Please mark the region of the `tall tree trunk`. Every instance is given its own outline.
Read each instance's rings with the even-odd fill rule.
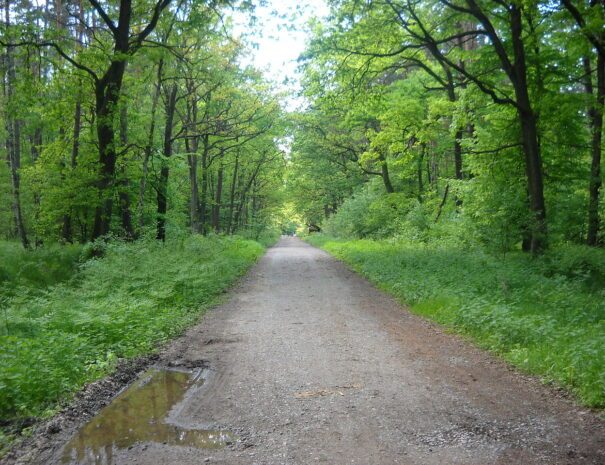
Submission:
[[[601,23],[605,20],[605,0],[590,0],[586,6],[590,8],[584,13],[572,0],[561,0],[561,2],[571,15],[588,42],[596,51],[597,59],[596,63],[597,87],[596,97],[588,110],[592,134],[591,153],[591,165],[589,185],[588,225],[587,244],[593,246],[598,245],[600,224],[599,210],[600,190],[602,185],[601,166],[603,131],[603,116],[605,101],[605,31],[603,27],[597,29],[590,25]],[[592,80],[592,71],[589,57],[584,57],[585,79],[585,91],[593,97],[594,92]],[[589,17],[585,14],[596,15],[596,17]]]
[[[161,90],[161,85],[163,70],[163,59],[158,62],[157,79],[155,86],[155,90],[152,99],[152,104],[150,117],[151,119],[147,141],[144,152],[143,169],[139,190],[139,196],[137,204],[138,223],[141,228],[144,226],[144,205],[149,166],[149,162],[152,157],[155,134],[155,120],[157,108]]]
[[[98,186],[100,203],[96,208],[92,239],[96,239],[108,233],[110,229],[113,206],[113,192],[117,154],[115,147],[115,132],[114,128],[115,112],[119,99],[125,67],[125,61],[113,62],[107,74],[107,80],[101,80],[97,82],[95,90],[96,104],[96,127],[99,151],[100,175]]]
[[[119,203],[121,222],[126,238],[126,239],[131,240],[135,238],[135,231],[132,223],[131,208],[131,202],[129,188],[130,182],[127,176],[125,166],[122,165],[120,170],[119,191]],[[128,144],[128,125],[127,108],[125,104],[122,104],[120,111],[120,141],[123,148],[125,151]]]
[[[73,171],[77,166],[79,154],[82,112],[82,80],[79,78],[77,82],[76,99],[74,108],[73,125],[73,138],[70,164]],[[85,24],[84,11],[81,0],[78,0],[78,24],[76,33],[77,37],[77,46],[78,54],[81,49],[81,45],[84,40],[84,26]],[[62,237],[65,242],[73,242],[73,233],[71,207],[70,211],[66,212],[63,217]]]
[[[187,109],[187,131],[190,132],[185,140],[189,170],[190,190],[189,212],[191,232],[198,235],[201,231],[200,225],[199,200],[198,174],[199,160],[198,154],[199,142],[199,136],[197,133],[197,121],[198,115],[197,96],[193,80],[187,80],[187,90],[190,97]]]
[[[95,82],[95,99],[96,127],[100,168],[98,187],[99,191],[99,204],[96,209],[92,236],[93,240],[107,234],[110,230],[113,205],[113,189],[115,181],[115,176],[117,156],[114,125],[116,120],[116,112],[119,102],[124,74],[131,49],[130,24],[132,11],[131,0],[120,0],[119,23],[113,32],[115,44],[114,53],[109,67],[103,76]]]
[[[242,189],[240,196],[240,200],[237,207],[235,215],[234,224],[234,229],[239,229],[242,225],[242,220],[241,222],[242,215],[242,211],[243,211],[246,200],[246,190]]]
[[[43,142],[43,134],[41,122],[36,122],[33,134],[30,135],[30,146],[31,160],[32,164],[35,164],[39,158]],[[41,57],[43,53],[39,49],[36,58],[37,59],[32,59],[32,66],[31,71],[32,75],[39,85],[42,81]],[[33,207],[34,223],[38,224],[40,218],[41,208],[41,194],[37,187],[33,191]],[[34,240],[36,247],[42,244],[42,240],[36,236]]]
[[[441,201],[434,221],[437,223],[442,213],[443,208],[445,205],[449,191],[449,183],[447,183],[445,188],[443,196]]]
[[[229,211],[228,218],[227,233],[232,235],[233,231],[232,226],[235,201],[235,194],[236,184],[238,179],[239,159],[239,150],[235,156],[235,162],[230,191]]]
[[[224,168],[222,159],[223,155],[221,153],[221,158],[218,170],[217,179],[217,186],[215,196],[215,201],[213,206],[212,217],[213,228],[217,234],[220,230],[220,212],[222,197],[223,180]]]
[[[78,96],[75,104],[74,113],[73,140],[72,150],[71,157],[71,167],[76,168],[78,161],[80,141],[82,110],[80,88],[81,90],[81,82],[78,86]]]
[[[462,149],[461,142],[463,135],[463,129],[458,129],[455,134],[454,149],[455,173],[455,179],[459,180],[463,180],[462,161]]]
[[[257,184],[257,180],[255,179],[253,183],[252,192],[252,196],[251,209],[251,223],[256,226],[257,209],[259,208],[258,193]],[[255,238],[258,239],[258,237]]]
[[[169,172],[168,159],[172,156],[173,142],[172,138],[174,117],[177,93],[177,84],[172,84],[167,97],[165,106],[166,118],[164,136],[164,150],[160,173],[157,195],[157,234],[156,238],[165,242],[166,234],[167,193],[168,188]]]
[[[190,187],[190,199],[189,206],[190,222],[192,233],[197,234],[201,232],[200,228],[199,207],[199,199],[198,180],[197,176],[199,161],[198,157],[194,149],[188,147],[186,151],[191,152],[188,156]],[[188,140],[186,140],[186,146],[190,145]]]
[[[208,184],[208,163],[209,139],[209,135],[204,135],[202,139],[203,143],[201,162],[202,176],[200,206],[200,225],[202,233],[205,235],[207,231],[207,206]]]
[[[528,90],[526,60],[522,34],[522,11],[517,5],[512,5],[510,12],[511,34],[514,53],[514,64],[515,78],[513,82],[517,106],[517,112],[521,128],[522,143],[524,152],[528,195],[529,193],[529,206],[531,214],[529,230],[531,231],[531,238],[529,244],[529,251],[534,254],[539,253],[546,248],[547,231],[546,224],[546,213],[543,186],[543,171],[536,114],[533,110]]]
[[[419,202],[423,203],[423,192],[424,188],[423,181],[423,162],[425,154],[426,148],[426,144],[422,143],[421,152],[418,158],[417,167],[418,192],[418,198]]]
[[[597,246],[599,241],[600,219],[599,213],[600,191],[602,186],[601,167],[603,123],[603,114],[605,102],[605,54],[601,53],[597,53],[597,59],[596,68],[597,74],[597,93],[595,101],[589,111],[589,115],[591,124],[592,140],[591,149],[591,163],[589,187],[588,223],[587,244],[591,246]],[[587,87],[587,92],[593,95],[592,82],[589,74],[590,88]]]
[[[463,179],[462,170],[462,149],[461,142],[463,134],[462,129],[458,128],[456,131],[454,138],[454,146],[453,148],[454,152],[455,178],[459,180]],[[442,64],[446,72],[447,84],[447,90],[448,100],[454,104],[457,100],[453,76],[449,68],[444,64]]]
[[[12,197],[12,209],[17,233],[24,248],[29,248],[29,241],[25,227],[22,212],[20,184],[21,152],[21,121],[7,110],[5,113],[5,124],[7,135],[6,143],[7,155],[7,159],[10,170]],[[13,52],[15,47],[7,46],[5,56],[6,70],[5,93],[5,100],[10,106],[13,102],[14,94],[14,87],[16,80],[16,73]],[[5,0],[5,24],[7,28],[10,26],[10,12],[9,1]]]

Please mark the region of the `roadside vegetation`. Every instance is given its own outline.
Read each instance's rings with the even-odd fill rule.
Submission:
[[[237,237],[217,237],[187,236],[162,243],[151,240],[141,240],[133,244],[121,242],[93,243],[81,248],[79,255],[70,253],[77,248],[59,248],[41,253],[45,266],[55,270],[56,283],[39,280],[31,254],[15,254],[10,262],[16,264],[21,256],[23,273],[0,282],[0,289],[3,300],[0,330],[0,414],[7,432],[32,418],[52,413],[59,404],[86,383],[109,373],[119,359],[149,353],[193,323],[265,250],[258,242]]]
[[[563,247],[536,260],[520,253],[512,253],[505,258],[491,255],[478,248],[465,249],[438,243],[420,243],[403,239],[373,240],[338,240],[325,235],[314,235],[306,239],[312,244],[323,248],[340,259],[409,306],[413,312],[429,318],[471,338],[481,346],[497,353],[522,370],[541,376],[546,381],[569,387],[585,405],[605,408],[605,251],[596,251],[580,246]]]
[[[285,166],[282,142],[285,135],[283,112],[277,92],[259,70],[243,62],[251,47],[248,35],[235,33],[229,16],[237,13],[254,23],[252,2],[147,0],[142,1],[35,3],[5,2],[0,23],[0,73],[4,85],[0,98],[0,323],[0,427],[5,445],[9,436],[54,411],[86,383],[112,371],[119,359],[148,353],[192,323],[260,256],[265,246],[276,239],[273,229],[281,200]]]
[[[525,370],[571,389],[585,405],[605,408],[605,203],[602,196],[605,84],[605,5],[588,2],[490,2],[429,0],[365,2],[340,0],[330,2],[330,16],[313,24],[313,35],[302,58],[303,92],[311,105],[292,116],[292,151],[288,173],[289,201],[308,232],[323,232],[308,239],[330,251],[420,313],[466,335]]]

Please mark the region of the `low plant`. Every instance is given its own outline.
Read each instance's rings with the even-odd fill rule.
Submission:
[[[505,258],[490,254],[479,248],[457,247],[448,242],[441,244],[436,241],[426,243],[401,240],[340,240],[321,235],[313,235],[306,240],[327,250],[407,305],[415,312],[471,337],[480,345],[499,354],[507,360],[525,371],[539,375],[546,381],[566,386],[587,406],[605,407],[605,288],[603,281],[605,262],[605,251],[579,246],[559,246],[536,260],[520,252],[508,254]]]
[[[0,328],[0,417],[9,422],[19,422],[24,418],[42,416],[85,383],[98,378],[112,370],[119,358],[135,356],[152,351],[161,343],[173,337],[198,319],[202,311],[210,306],[263,252],[263,247],[257,242],[237,237],[210,237],[193,236],[163,243],[151,240],[142,240],[134,243],[108,242],[102,258],[92,258],[79,265],[75,277],[41,289],[14,278],[10,293],[6,293]],[[28,257],[27,263],[36,261]]]

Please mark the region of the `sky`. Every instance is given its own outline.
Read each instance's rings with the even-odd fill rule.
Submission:
[[[247,18],[234,18],[236,34],[251,33],[250,40],[258,46],[251,50],[251,54],[242,60],[244,65],[250,64],[264,72],[265,76],[276,84],[276,91],[289,90],[293,95],[300,87],[300,80],[297,71],[297,59],[304,50],[308,35],[306,24],[310,18],[327,16],[329,10],[324,0],[268,0],[265,6],[256,6],[255,15],[258,19],[257,23],[251,31],[247,26]],[[303,100],[292,95],[284,101],[287,110],[293,110],[304,104]]]

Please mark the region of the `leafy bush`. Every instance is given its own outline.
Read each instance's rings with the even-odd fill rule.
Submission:
[[[514,253],[501,260],[477,248],[463,248],[437,242],[425,243],[405,241],[339,240],[320,235],[307,238],[311,243],[322,247],[410,306],[413,311],[471,336],[482,346],[501,354],[504,358],[523,369],[543,376],[545,380],[568,386],[586,405],[605,408],[605,288],[602,279],[605,263],[605,251],[579,246],[557,248],[538,260],[521,253]]]
[[[208,237],[193,236],[164,244],[145,240],[134,243],[109,242],[104,257],[90,259],[81,266],[76,278],[41,291],[34,288],[20,287],[8,300],[0,326],[0,418],[12,420],[39,415],[85,383],[110,371],[118,358],[135,356],[152,350],[160,343],[174,336],[191,323],[263,253],[263,247],[255,242],[236,237]],[[55,253],[68,253],[53,248]]]
[[[369,237],[378,238],[390,236],[398,230],[410,207],[410,201],[401,194],[396,193],[385,195],[381,192],[381,187],[370,183],[355,195],[345,200],[336,213],[326,220],[323,225],[323,229],[329,234],[344,237],[364,238]]]

